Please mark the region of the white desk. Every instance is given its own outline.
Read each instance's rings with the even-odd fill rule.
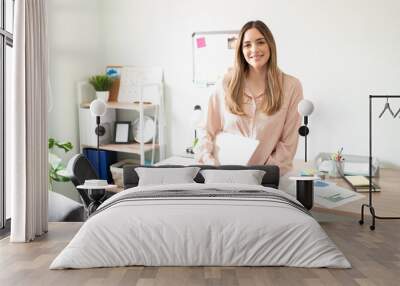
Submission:
[[[190,165],[194,165],[196,164],[195,160],[192,156],[184,154],[185,155],[174,155],[163,160],[155,164],[156,166],[165,165],[182,165],[186,166]]]

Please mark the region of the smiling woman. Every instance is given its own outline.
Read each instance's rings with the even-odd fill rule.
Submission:
[[[276,46],[274,38],[268,27],[262,21],[250,21],[242,27],[236,45],[234,68],[228,71],[210,99],[208,109],[208,116],[205,128],[205,135],[201,140],[195,156],[199,163],[218,165],[225,162],[219,162],[216,150],[224,146],[215,147],[216,137],[221,133],[230,133],[254,139],[259,141],[258,146],[248,161],[247,165],[279,165],[282,175],[292,168],[292,161],[297,148],[298,139],[297,130],[300,125],[300,117],[297,111],[297,105],[303,97],[301,84],[298,79],[284,73],[278,68]]]
[[[259,30],[255,28],[250,28],[245,34],[243,45],[243,54],[246,60],[253,68],[258,69],[262,69],[268,61],[270,57],[270,53],[268,44],[263,35],[259,31]]]

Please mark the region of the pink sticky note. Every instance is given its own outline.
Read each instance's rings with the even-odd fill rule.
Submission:
[[[196,39],[197,44],[197,48],[202,48],[206,46],[206,42],[205,37],[201,37]]]

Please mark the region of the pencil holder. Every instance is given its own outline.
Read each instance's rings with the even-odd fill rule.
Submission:
[[[343,174],[344,162],[341,161],[331,160],[331,167],[328,173],[329,176],[334,178],[341,177],[341,174]]]

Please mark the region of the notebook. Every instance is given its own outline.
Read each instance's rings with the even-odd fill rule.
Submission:
[[[362,176],[345,176],[345,177],[352,185],[356,187],[359,186],[369,186],[369,181],[366,177]]]
[[[358,192],[369,192],[369,180],[367,177],[363,176],[345,176],[345,180],[349,183],[354,190]],[[380,191],[380,187],[375,183],[373,181],[372,186],[372,191],[374,192],[378,192]]]
[[[247,165],[247,164],[254,153],[260,141],[255,139],[238,135],[222,132],[217,135],[216,137],[214,155],[221,165]]]

